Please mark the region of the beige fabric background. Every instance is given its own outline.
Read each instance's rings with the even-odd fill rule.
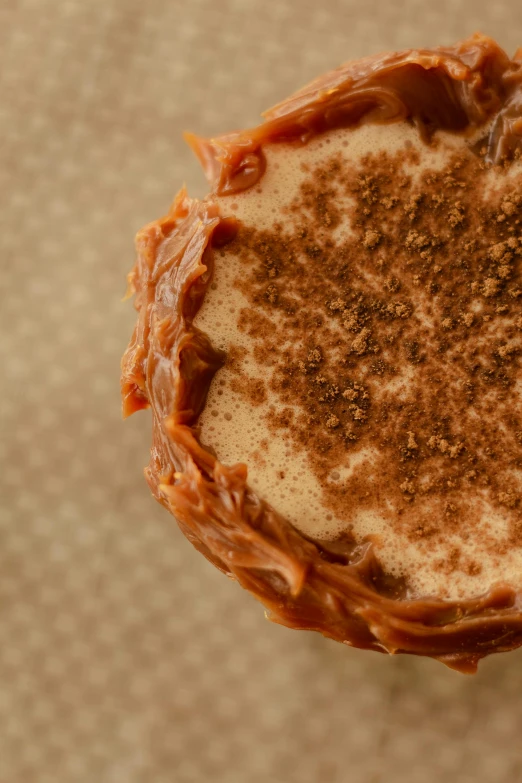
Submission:
[[[130,305],[121,303],[137,228],[164,212],[184,180],[193,194],[203,195],[203,178],[180,136],[184,128],[209,134],[256,122],[259,112],[322,71],[346,59],[384,49],[448,43],[479,28],[495,36],[511,53],[522,44],[522,4],[517,0],[401,0],[263,0],[1,0],[0,5],[0,385],[0,783],[378,783],[522,781],[522,652],[490,658],[475,679],[462,677],[429,660],[382,656],[348,649],[310,633],[295,633],[266,622],[261,606],[197,554],[179,532],[172,518],[150,499],[141,471],[147,461],[150,421],[146,412],[122,424],[119,404],[119,361],[135,317]]]

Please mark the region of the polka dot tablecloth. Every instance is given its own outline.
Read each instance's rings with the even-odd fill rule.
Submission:
[[[150,498],[141,470],[148,460],[150,422],[148,413],[120,421],[119,362],[135,318],[130,304],[120,302],[133,256],[133,236],[141,225],[165,212],[176,190],[185,180],[192,194],[203,195],[203,177],[180,136],[185,128],[209,135],[256,122],[259,112],[324,70],[348,58],[386,49],[451,42],[480,28],[498,38],[511,53],[522,43],[522,6],[518,0],[404,0],[396,5],[386,0],[184,0],[21,0],[0,3],[0,386],[0,783],[380,783],[522,781],[522,652],[486,659],[477,678],[465,678],[430,660],[383,656],[345,648],[311,633],[293,632],[266,622],[261,605],[199,556],[181,535],[173,519]]]

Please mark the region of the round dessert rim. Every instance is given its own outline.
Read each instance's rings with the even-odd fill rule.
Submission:
[[[338,563],[305,538],[248,488],[245,465],[226,467],[200,445],[193,426],[204,405],[209,383],[224,359],[212,346],[208,337],[191,324],[209,284],[212,267],[212,247],[226,242],[234,230],[233,222],[222,219],[213,203],[193,201],[182,190],[168,215],[144,228],[137,236],[138,259],[128,281],[139,313],[138,324],[122,364],[122,388],[125,415],[150,405],[153,415],[153,445],[146,475],[154,497],[175,514],[184,533],[206,557],[256,595],[267,607],[273,620],[292,627],[314,629],[348,644],[388,652],[407,652],[434,657],[461,671],[474,671],[479,659],[490,652],[512,649],[522,643],[522,615],[516,590],[498,584],[482,597],[465,601],[397,600],[379,592],[381,569],[369,546],[357,551],[353,562]],[[455,92],[465,107],[468,124],[478,126],[495,115],[495,154],[515,153],[521,135],[520,63],[511,60],[490,40],[479,35],[452,49],[410,54],[409,64],[426,68],[445,84],[448,79],[474,88]],[[264,126],[220,143],[195,143],[217,192],[232,192],[242,166],[251,185],[262,167],[248,156],[261,147]],[[373,58],[372,80],[377,80],[383,58]],[[272,122],[284,124],[284,110],[277,108]],[[475,115],[470,105],[470,96],[476,97]],[[294,116],[288,127],[297,128]]]

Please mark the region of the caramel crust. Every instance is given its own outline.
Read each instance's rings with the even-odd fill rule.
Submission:
[[[188,132],[185,137],[199,159],[215,193],[223,196],[253,187],[264,173],[265,163],[262,147],[266,143],[292,140],[303,144],[318,133],[340,127],[352,127],[364,122],[388,123],[408,120],[416,124],[425,139],[436,130],[461,132],[493,122],[486,141],[487,149],[486,160],[495,163],[512,154],[522,144],[522,47],[512,59],[490,38],[477,34],[453,46],[382,54],[347,63],[315,80],[286,100],[264,113],[265,122],[257,127],[206,140]]]
[[[154,497],[174,514],[184,534],[209,560],[251,592],[267,607],[270,619],[290,627],[315,630],[349,645],[391,653],[405,652],[433,657],[462,672],[474,672],[480,659],[491,652],[509,650],[522,644],[522,615],[519,596],[511,586],[495,585],[486,595],[467,601],[405,600],[393,595],[371,545],[356,546],[339,557],[305,538],[248,486],[246,465],[225,466],[199,444],[196,426],[213,376],[225,360],[223,354],[214,349],[208,336],[192,324],[211,279],[214,247],[224,244],[235,235],[235,222],[221,218],[216,204],[191,200],[182,189],[167,216],[145,227],[137,236],[138,259],[129,277],[129,290],[135,293],[139,320],[121,366],[124,416],[151,406],[153,419],[153,442],[146,477]],[[263,144],[292,139],[301,144],[315,134],[334,127],[352,126],[362,121],[389,122],[410,119],[428,136],[438,128],[461,133],[487,126],[487,160],[497,163],[515,154],[522,141],[522,59],[520,51],[513,61],[490,39],[478,35],[452,48],[384,55],[348,64],[315,82],[265,115],[267,121],[257,128],[208,141],[189,139],[203,162],[216,194],[227,194],[253,186],[264,172]]]

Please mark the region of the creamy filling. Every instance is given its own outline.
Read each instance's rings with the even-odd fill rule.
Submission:
[[[509,359],[514,382],[502,389],[484,387],[478,406],[471,402],[466,413],[467,440],[404,428],[404,446],[390,470],[373,412],[417,405],[424,392],[428,362],[416,358],[415,351],[434,348],[434,334],[451,333],[456,319],[445,317],[432,284],[424,282],[423,275],[432,275],[438,253],[452,248],[445,234],[443,251],[427,244],[426,233],[417,228],[416,208],[430,209],[425,202],[411,202],[411,230],[396,248],[389,234],[397,209],[402,209],[408,192],[423,192],[425,173],[441,172],[456,155],[470,156],[471,139],[442,133],[428,147],[410,124],[398,123],[387,126],[371,125],[329,132],[302,146],[278,143],[266,146],[267,171],[258,185],[242,193],[217,199],[223,216],[235,216],[243,227],[257,233],[251,249],[234,243],[216,252],[213,280],[194,323],[230,356],[211,384],[207,403],[199,421],[201,441],[225,464],[247,463],[249,485],[308,538],[331,542],[347,531],[358,542],[371,541],[387,573],[405,578],[412,594],[461,598],[481,594],[495,582],[522,583],[522,549],[512,531],[518,520],[518,493],[522,493],[522,462],[502,463],[502,481],[510,481],[505,503],[487,477],[474,485],[472,475],[483,456],[468,443],[475,419],[477,428],[511,427],[494,417],[501,398],[502,410],[519,405],[522,380],[516,365],[520,342],[515,324],[519,314],[518,298],[511,296],[503,322],[488,317],[497,278],[480,278],[471,301],[465,303],[462,319],[483,319],[474,339],[475,353],[486,353],[500,341],[500,362]],[[320,237],[331,258],[348,254],[351,278],[369,296],[381,294],[385,279],[399,338],[380,339],[392,322],[354,322],[345,301],[330,300],[326,289],[310,294],[310,306],[321,307],[321,356],[309,353],[315,330],[292,333],[288,326],[293,317],[280,302],[292,293],[293,286],[271,261],[271,231],[302,232],[307,225],[312,245],[319,192],[308,186],[320,170],[326,187],[334,187],[335,220],[325,207]],[[332,407],[325,402],[323,446],[329,456],[318,458],[302,436],[307,426],[303,406],[292,385],[299,369],[291,369],[289,395],[276,377],[283,361],[303,368],[303,378],[332,396]],[[382,155],[401,163],[393,176],[402,200],[398,207],[389,195],[382,199],[380,217],[372,218],[377,191],[372,190],[373,161],[382,164]],[[506,174],[496,169],[482,171],[481,189],[493,199],[507,183],[520,189],[521,165],[515,162]],[[267,274],[262,301],[252,299],[248,276],[264,252]],[[444,355],[448,370],[447,384],[462,385],[464,374],[451,374],[459,362],[460,338],[455,337]],[[393,264],[397,253],[412,252],[423,282],[417,283],[406,258],[407,285]],[[458,232],[464,212],[456,185],[450,184],[453,221]],[[345,172],[366,171],[371,180],[355,188],[341,186]],[[397,339],[413,346],[410,333],[418,333],[418,346],[397,363]],[[300,244],[291,247],[305,270],[308,262]],[[323,367],[337,374],[338,382],[320,379]],[[450,488],[434,489],[440,468]],[[337,373],[347,360],[348,388]],[[432,184],[429,196],[436,205],[437,186]],[[335,440],[342,428],[349,432],[344,441]],[[420,468],[415,461],[421,452],[426,455]],[[393,366],[393,371],[379,373],[375,368]],[[514,281],[519,267],[514,266],[509,279]],[[347,401],[341,416],[340,395]],[[277,256],[285,247],[278,238]],[[458,426],[459,410],[451,412]],[[301,293],[300,308],[308,306]]]

